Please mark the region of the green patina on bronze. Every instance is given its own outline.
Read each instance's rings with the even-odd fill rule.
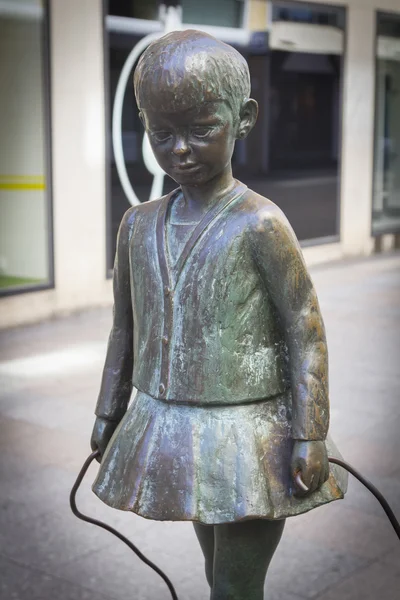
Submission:
[[[250,99],[250,80],[246,61],[234,49],[199,31],[173,32],[150,45],[141,58],[135,73],[135,91],[141,116],[159,165],[180,185],[173,193],[127,211],[120,226],[114,272],[114,316],[91,444],[102,452],[102,462],[93,489],[107,505],[158,520],[192,520],[203,551],[212,599],[261,600],[267,567],[282,534],[284,520],[344,496],[347,480],[340,470],[327,464],[327,453],[338,454],[329,438],[328,358],[325,331],[317,297],[294,232],[278,207],[233,178],[230,162],[236,139],[246,137],[257,120],[257,103]],[[299,470],[310,492],[304,493],[296,486],[294,477]],[[138,390],[129,407],[133,387]]]

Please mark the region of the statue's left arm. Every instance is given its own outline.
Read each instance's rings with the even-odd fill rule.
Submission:
[[[292,397],[292,436],[295,441],[292,465],[293,472],[301,471],[304,482],[312,491],[327,479],[329,472],[324,441],[326,437],[329,425],[328,366],[328,356],[325,329],[315,290],[306,266],[297,238],[283,213],[272,204],[261,215],[255,231],[253,249],[257,263],[268,293],[279,315],[289,354],[289,363]]]

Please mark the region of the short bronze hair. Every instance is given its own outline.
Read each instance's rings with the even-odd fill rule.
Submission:
[[[134,74],[134,90],[139,109],[146,108],[160,110],[160,105],[174,111],[203,102],[219,100],[227,101],[236,119],[239,115],[242,104],[250,95],[250,77],[247,63],[243,56],[232,47],[203,32],[195,30],[173,31],[151,43],[140,58]]]

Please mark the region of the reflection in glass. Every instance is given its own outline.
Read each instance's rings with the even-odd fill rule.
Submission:
[[[400,15],[391,15],[379,14],[377,32],[376,93],[375,134],[374,183],[373,200],[372,229],[374,234],[396,231],[400,231]]]
[[[114,16],[153,20],[157,18],[158,14],[159,0],[108,0],[108,10],[107,14]]]
[[[271,198],[286,214],[301,241],[334,236],[338,233],[340,89],[341,83],[341,56],[276,50],[264,57],[248,57],[253,80],[253,95],[258,102],[260,108],[258,125],[247,141],[247,151],[244,165],[240,169],[243,180],[257,192]],[[266,82],[265,73],[270,74]]]
[[[300,240],[331,239],[338,235],[340,143],[340,115],[343,47],[344,9],[308,4],[304,10],[299,10],[299,3],[273,2],[273,21],[269,37],[252,36],[247,46],[236,46],[248,61],[252,83],[252,96],[259,102],[259,117],[256,127],[248,139],[237,142],[233,158],[233,174],[257,192],[272,199],[286,214]],[[139,119],[132,86],[128,86],[125,97],[122,120],[123,144],[128,174],[135,192],[141,201],[149,200],[152,178],[145,167],[142,157],[143,128]],[[131,49],[141,39],[143,34],[133,35],[133,24],[128,33],[108,31],[109,79],[109,139],[111,139],[111,118],[115,91],[123,65]],[[109,205],[107,267],[112,268],[115,249],[116,235],[122,216],[130,206],[121,188],[112,153],[109,167],[111,194]],[[182,0],[183,16],[192,23],[221,25],[208,0],[201,4],[202,14],[190,13],[192,2]],[[177,187],[175,182],[165,176],[164,194]],[[239,25],[242,17],[237,11],[228,24],[231,28]],[[236,4],[226,0],[226,7]]]
[[[244,6],[245,2],[236,0],[181,0],[183,22],[193,24],[232,27],[241,27],[242,25]]]

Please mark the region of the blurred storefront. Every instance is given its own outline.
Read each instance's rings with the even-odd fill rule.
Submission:
[[[134,65],[138,54],[153,38],[174,27],[202,29],[235,46],[246,57],[251,71],[252,94],[260,106],[259,123],[247,140],[237,142],[233,163],[235,176],[279,205],[292,223],[310,264],[353,255],[362,255],[397,245],[400,227],[400,0],[295,1],[277,0],[164,0],[68,0],[0,0],[0,42],[2,87],[0,116],[2,135],[0,159],[0,328],[111,301],[111,277],[117,230],[123,214],[132,204],[172,190],[176,184],[157,170],[144,144],[143,132],[133,94],[129,61]]]

